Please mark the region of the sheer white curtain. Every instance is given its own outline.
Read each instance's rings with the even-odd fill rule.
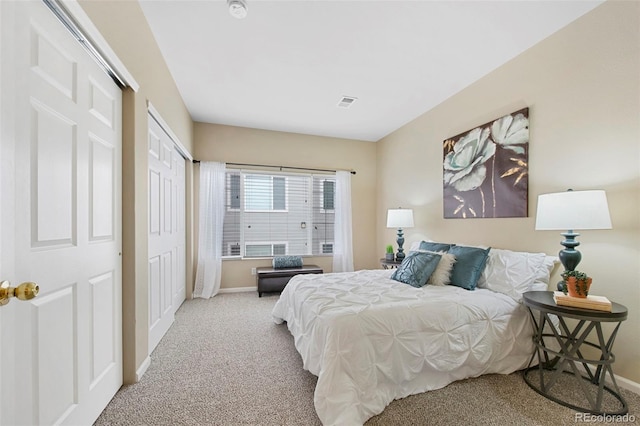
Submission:
[[[194,297],[209,298],[216,295],[220,289],[222,257],[222,240],[225,209],[225,174],[226,168],[225,163],[211,162],[200,162],[199,214],[199,232],[197,269],[194,293]]]
[[[351,188],[351,173],[347,171],[336,171],[336,178],[335,201],[335,221],[333,255],[333,272],[350,272],[354,270],[353,261],[352,232]]]

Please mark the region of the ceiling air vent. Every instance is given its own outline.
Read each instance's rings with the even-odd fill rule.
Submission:
[[[358,99],[354,97],[353,97],[343,96],[337,105],[340,108],[348,108]]]

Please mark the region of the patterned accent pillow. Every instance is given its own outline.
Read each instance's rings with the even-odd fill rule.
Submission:
[[[273,269],[282,269],[302,267],[303,265],[303,261],[301,256],[274,256],[272,263]]]
[[[442,256],[440,254],[431,252],[431,253],[415,251],[408,254],[392,275],[391,279],[408,284],[414,287],[419,288],[425,285],[428,279],[437,267]]]
[[[474,290],[480,277],[485,267],[488,255],[491,248],[484,248],[461,246],[456,245],[450,248],[448,252],[456,257],[456,262],[453,268],[451,276],[451,284],[469,290]]]

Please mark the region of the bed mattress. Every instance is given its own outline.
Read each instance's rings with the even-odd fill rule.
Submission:
[[[453,286],[427,286],[416,288],[390,279],[391,270],[366,270],[357,272],[317,275],[300,275],[291,279],[273,309],[273,320],[279,324],[286,322],[306,369],[318,377],[314,398],[316,412],[324,425],[361,425],[369,418],[382,412],[391,401],[428,390],[439,389],[454,381],[490,373],[508,374],[526,366],[533,351],[532,330],[527,309],[508,296],[485,289],[470,291]]]

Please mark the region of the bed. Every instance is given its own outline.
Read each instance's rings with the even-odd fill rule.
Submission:
[[[295,276],[287,285],[273,309],[273,320],[279,324],[286,323],[294,338],[295,346],[302,358],[304,368],[318,377],[314,398],[316,412],[324,425],[360,425],[383,410],[392,400],[443,387],[454,381],[490,373],[508,374],[526,366],[533,351],[532,332],[529,315],[518,296],[531,289],[546,289],[554,258],[536,253],[536,263],[531,260],[531,253],[525,253],[527,272],[522,272],[512,260],[505,260],[503,254],[510,258],[515,257],[508,250],[495,250],[488,258],[477,287],[473,291],[453,285],[427,285],[417,288],[390,278],[396,270],[366,270],[354,272]],[[506,291],[494,291],[506,283]],[[491,278],[497,285],[492,287]]]

